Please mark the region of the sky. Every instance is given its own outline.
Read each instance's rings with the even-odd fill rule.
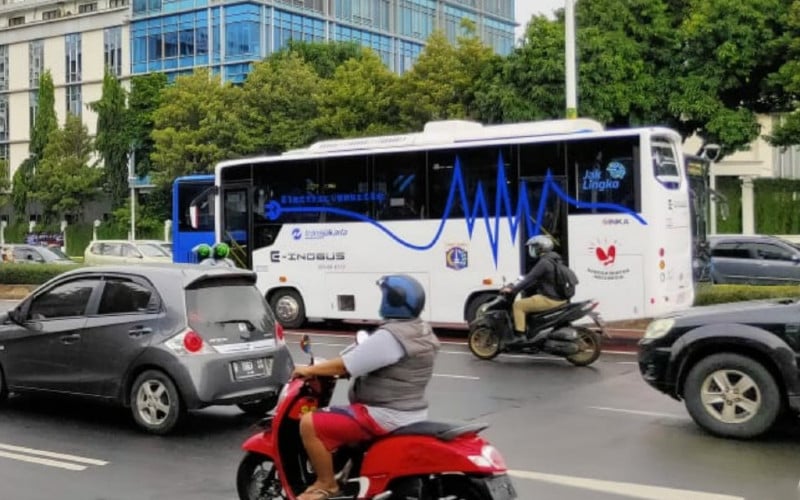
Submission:
[[[521,25],[515,30],[515,39],[519,39],[524,32],[525,26],[532,15],[539,14],[543,14],[552,18],[554,9],[562,8],[565,5],[563,0],[515,0],[515,21]]]

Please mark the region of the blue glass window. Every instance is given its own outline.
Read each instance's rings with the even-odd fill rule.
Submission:
[[[354,41],[372,49],[378,54],[386,65],[390,68],[394,67],[391,47],[392,47],[391,37],[380,34],[339,25],[337,25],[335,31],[335,39],[338,41]]]
[[[81,81],[82,77],[82,58],[81,35],[80,33],[66,35],[65,40],[66,66],[66,83],[73,83]]]
[[[400,56],[397,71],[400,73],[410,70],[419,56],[423,48],[423,45],[404,41],[399,41]]]
[[[252,59],[261,55],[260,46],[261,33],[260,28],[260,6],[249,4],[241,4],[225,7],[225,42],[226,52],[225,57],[226,61],[230,61],[246,59]]]
[[[275,33],[274,50],[277,51],[283,48],[289,40],[316,41],[323,41],[326,39],[325,32],[325,23],[323,20],[282,11],[275,9]]]
[[[335,14],[336,18],[355,24],[363,25],[384,30],[389,30],[389,20],[390,4],[389,0],[352,0],[335,2]]]
[[[400,0],[399,29],[401,35],[415,38],[424,41],[429,37],[435,27],[436,3],[434,0]]]

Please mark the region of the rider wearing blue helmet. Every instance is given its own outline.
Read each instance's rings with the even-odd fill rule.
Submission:
[[[329,407],[304,415],[300,424],[301,437],[318,478],[297,500],[317,500],[329,498],[339,493],[332,462],[332,452],[340,446],[369,440],[403,426],[427,419],[427,404],[425,390],[432,376],[434,363],[440,344],[430,325],[419,317],[425,305],[425,291],[418,281],[408,275],[388,275],[376,282],[383,294],[378,314],[385,320],[366,340],[340,357],[309,366],[296,366],[293,376],[301,377],[350,375],[353,379],[349,393],[350,405],[343,407]]]

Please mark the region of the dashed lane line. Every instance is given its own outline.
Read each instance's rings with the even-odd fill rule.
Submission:
[[[103,466],[108,464],[109,462],[101,460],[54,452],[45,450],[41,450],[13,445],[0,443],[0,457],[30,463],[64,469],[74,471],[83,471],[89,466]]]

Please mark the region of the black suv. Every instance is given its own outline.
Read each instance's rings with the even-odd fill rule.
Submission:
[[[687,410],[698,425],[715,435],[736,438],[753,438],[768,431],[783,411],[800,414],[800,303],[795,299],[742,302],[697,308],[651,322],[639,344],[639,367],[644,380],[653,387],[678,400],[684,399]]]

